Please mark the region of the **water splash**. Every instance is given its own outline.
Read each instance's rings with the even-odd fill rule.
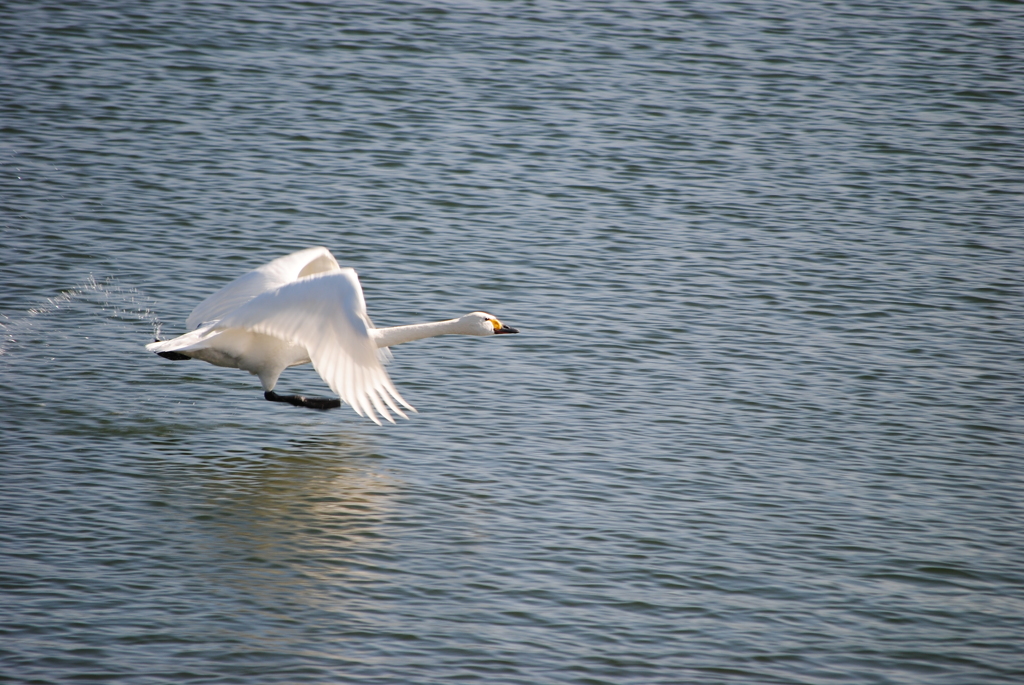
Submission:
[[[149,324],[154,338],[159,337],[163,323],[153,309],[155,302],[136,288],[122,285],[113,277],[108,277],[99,283],[91,274],[85,282],[62,291],[57,295],[27,309],[23,315],[11,317],[0,313],[0,356],[6,356],[41,336],[49,338],[54,336],[67,337],[74,330],[55,325],[53,317],[65,314],[90,314],[91,320],[77,322],[79,331],[91,328],[98,323],[133,328],[140,323]]]

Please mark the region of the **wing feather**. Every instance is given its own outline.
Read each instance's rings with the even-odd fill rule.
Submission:
[[[390,409],[403,418],[408,419],[408,417],[394,402],[391,397],[390,392],[383,392],[378,388],[378,393]]]
[[[333,391],[359,414],[367,416],[379,424],[377,408],[382,408],[382,402],[393,407],[400,416],[405,416],[395,405],[394,400],[411,410],[415,411],[397,392],[379,358],[376,344],[370,333],[372,326],[367,316],[361,286],[354,270],[346,268],[301,278],[254,297],[237,309],[227,314],[215,325],[214,329],[239,328],[275,337],[305,347],[316,370]],[[390,414],[385,410],[379,414],[393,423]]]
[[[374,407],[379,415],[383,416],[387,420],[393,423],[394,421],[390,413],[382,403],[376,391],[369,395]]]
[[[206,322],[217,320],[263,293],[269,292],[305,276],[336,271],[340,268],[336,260],[326,247],[312,247],[273,260],[247,273],[215,292],[198,305],[192,312],[186,322],[186,328],[191,330]]]

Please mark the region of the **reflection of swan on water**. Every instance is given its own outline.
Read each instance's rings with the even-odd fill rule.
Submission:
[[[224,592],[256,600],[265,607],[304,606],[341,612],[351,608],[352,596],[332,591],[341,579],[377,578],[390,570],[379,554],[393,544],[394,531],[388,525],[406,485],[399,470],[386,467],[371,436],[355,428],[255,446],[241,455],[235,451],[221,459],[206,458],[188,463],[175,463],[176,473],[196,487],[178,488],[169,480],[155,485],[160,498],[181,511],[200,514],[188,531],[188,547],[201,557],[194,566],[199,580]]]
[[[266,399],[318,409],[338,408],[342,401],[380,425],[377,414],[394,423],[390,410],[407,419],[399,405],[414,410],[396,391],[382,363],[390,357],[387,347],[410,341],[447,334],[486,336],[519,332],[485,312],[474,312],[452,320],[378,329],[369,320],[358,275],[352,268],[341,268],[327,248],[314,247],[278,258],[236,279],[200,303],[187,319],[186,327],[196,329],[171,340],[151,342],[146,348],[169,360],[199,359],[215,365],[246,370],[260,378]],[[341,400],[277,394],[272,390],[284,368],[310,363]]]

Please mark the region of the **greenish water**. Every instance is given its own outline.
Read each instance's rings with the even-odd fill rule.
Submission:
[[[0,9],[0,654],[0,679],[10,682],[213,683],[1016,683],[1024,679],[1024,535],[1021,530],[1024,428],[1022,11],[1017,3],[527,3],[101,3],[9,4]],[[442,338],[398,346],[389,371],[401,394],[421,411],[409,421],[379,429],[347,408],[322,414],[264,401],[258,380],[240,371],[164,361],[142,348],[156,335],[178,335],[191,308],[226,282],[279,255],[320,244],[360,273],[371,317],[380,327],[440,319],[483,308],[523,333],[491,339]],[[284,373],[280,392],[330,393],[312,369]]]

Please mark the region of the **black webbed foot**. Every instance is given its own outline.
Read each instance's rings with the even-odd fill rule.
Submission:
[[[166,359],[177,361],[182,360],[189,360],[193,357],[177,352],[173,351],[165,351],[163,352],[157,352],[156,354]]]
[[[192,357],[183,354],[175,351],[166,351],[164,352],[156,352],[157,355],[167,359],[175,361],[192,359]],[[161,342],[160,338],[154,338],[154,342]]]
[[[265,391],[264,398],[270,401],[285,402],[294,406],[298,406],[321,410],[326,410],[341,407],[341,399],[321,398],[310,398],[300,395],[280,395],[272,391]]]

